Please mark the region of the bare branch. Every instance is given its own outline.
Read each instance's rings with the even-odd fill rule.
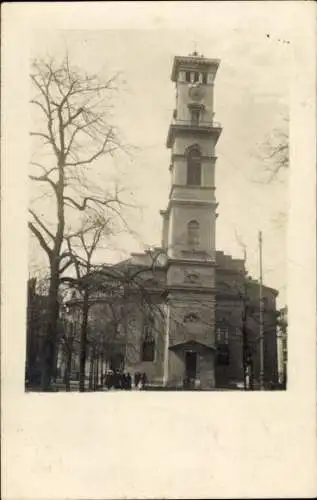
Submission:
[[[89,202],[92,202],[98,204],[96,205],[109,206],[113,203],[118,203],[119,201],[116,197],[112,199],[107,199],[103,200],[92,196],[88,196],[84,197],[82,203],[79,203],[70,197],[68,196],[64,196],[64,201],[68,201],[76,208],[81,211],[84,211],[87,207]]]
[[[111,135],[112,135],[112,130],[110,129],[100,148],[99,148],[97,152],[83,160],[78,160],[80,161],[70,163],[68,162],[65,164],[68,166],[73,166],[86,165],[91,163],[106,153],[110,154],[117,149],[117,146],[114,146],[108,149],[107,148],[107,144],[109,143]]]
[[[43,104],[38,101],[34,99],[33,99],[29,102],[32,104],[34,104],[40,107],[47,118],[49,117],[48,111],[47,111],[43,105]]]
[[[31,137],[32,136],[36,136],[45,138],[50,144],[51,142],[51,141],[50,137],[46,134],[39,132],[30,132]]]
[[[41,220],[35,213],[33,210],[29,209],[29,213],[32,215],[35,220],[39,225],[52,240],[56,239],[55,238],[55,237],[49,230]]]
[[[71,243],[71,237],[68,237],[66,240],[69,253],[73,262],[76,272],[77,279],[80,279],[81,277],[80,268],[79,264],[78,259],[76,259],[72,250]]]
[[[47,82],[45,84],[43,78],[42,74],[43,87],[36,79],[35,75],[31,75],[31,78],[36,87],[39,89],[46,103],[47,109],[47,125],[49,133],[50,142],[57,157],[58,157],[60,153],[55,140],[53,130],[53,123],[52,112],[50,103],[49,98],[49,87],[52,77],[52,71],[51,71]]]
[[[85,128],[88,128],[94,124],[98,119],[99,118],[95,118],[90,121],[82,124],[80,125],[75,126],[75,128],[71,135],[68,145],[66,149],[65,156],[65,160],[69,154],[74,143],[75,138],[77,134],[81,131],[84,131]]]
[[[78,107],[80,108],[72,115],[70,115],[68,120],[64,123],[63,127],[65,128],[69,125],[83,112],[83,108],[82,107]]]
[[[60,269],[59,267],[59,274],[62,275],[68,267],[69,267],[74,264],[74,263],[73,259],[70,259],[69,261],[64,264]]]
[[[47,175],[39,176],[29,175],[29,178],[34,181],[39,182],[46,182],[51,185],[51,186],[56,194],[57,192],[57,184],[48,177],[48,173]]]
[[[41,164],[37,162],[31,161],[30,164],[38,167],[42,169],[43,170],[45,175],[48,176],[54,171],[58,171],[58,169],[57,167],[53,167],[48,170]]]
[[[30,223],[29,221],[28,226],[34,235],[35,235],[44,251],[46,252],[49,258],[50,259],[52,255],[52,250],[48,245],[44,238],[40,232],[34,225],[31,221]]]
[[[287,129],[285,130],[283,126],[283,129],[279,129],[274,131],[273,135],[269,138],[261,145],[260,150],[262,149],[262,152],[260,154],[260,158],[265,161],[264,168],[269,175],[265,182],[269,183],[275,179],[281,171],[288,169],[289,165],[289,139]],[[286,120],[285,128],[288,125]]]

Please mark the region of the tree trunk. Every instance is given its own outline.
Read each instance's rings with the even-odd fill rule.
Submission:
[[[84,393],[85,389],[85,376],[86,368],[87,346],[87,335],[88,323],[89,301],[89,293],[87,288],[85,288],[84,293],[82,313],[82,320],[80,340],[80,358],[79,381],[79,391]]]
[[[69,392],[70,390],[70,383],[72,364],[72,351],[71,347],[68,351],[67,356],[67,362],[66,366],[65,379],[66,391]]]
[[[253,364],[253,360],[251,360],[250,363],[250,390],[254,390],[254,373]]]
[[[247,353],[247,345],[246,338],[245,325],[243,325],[242,328],[242,333],[243,337],[242,344],[242,348],[243,370],[244,386],[244,390],[247,390],[248,388],[247,380],[248,372]]]
[[[60,152],[58,160],[58,166],[59,178],[56,186],[57,216],[58,223],[55,238],[53,251],[50,254],[50,282],[48,304],[48,310],[49,314],[46,341],[44,347],[44,352],[43,367],[41,385],[43,391],[50,391],[52,379],[55,367],[57,332],[59,313],[59,307],[58,296],[60,281],[59,270],[61,246],[63,241],[65,224],[64,215],[64,189],[65,185],[64,168],[64,133],[61,127],[60,121],[60,139],[61,143]]]
[[[32,385],[34,381],[34,374],[36,366],[36,342],[38,338],[38,326],[35,319],[36,314],[35,291],[31,288],[29,280],[28,289],[28,295],[27,318],[27,333],[26,354],[27,352],[26,361],[26,366],[25,375],[28,380],[28,384]]]
[[[66,391],[70,391],[70,382],[72,378],[72,363],[74,351],[73,346],[74,348],[74,333],[72,329],[71,333],[71,337],[68,340],[68,348],[67,367],[67,373],[68,375],[66,381]]]
[[[58,268],[57,265],[52,266],[52,272],[50,280],[50,285],[48,303],[49,316],[45,341],[44,341],[42,357],[42,368],[41,387],[43,391],[50,391],[52,378],[54,372],[55,364],[57,329],[59,312],[58,295],[59,283]]]
[[[99,355],[98,352],[95,361],[95,369],[94,386],[94,391],[96,391],[98,386],[99,370]]]
[[[94,348],[91,348],[90,353],[90,362],[89,379],[89,390],[92,391],[93,389],[93,382],[94,364]]]
[[[103,385],[105,384],[106,376],[107,366],[107,362],[105,348],[103,348],[103,382],[102,380]]]

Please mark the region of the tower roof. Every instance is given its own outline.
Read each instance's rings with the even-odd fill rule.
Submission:
[[[188,69],[197,70],[204,70],[206,71],[213,67],[215,74],[217,70],[220,63],[220,59],[214,59],[206,58],[202,55],[200,55],[194,51],[193,53],[187,56],[175,56],[172,69],[171,78],[172,81],[176,81],[178,72],[182,69],[190,70]]]

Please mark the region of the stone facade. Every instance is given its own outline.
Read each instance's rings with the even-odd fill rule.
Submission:
[[[170,292],[168,304],[169,313],[168,344],[168,384],[179,386],[186,380],[203,388],[213,388],[215,384],[215,354],[216,350],[215,333],[215,229],[216,217],[215,180],[215,146],[220,134],[220,128],[214,125],[213,96],[214,90],[213,83],[218,67],[218,61],[194,55],[194,56],[175,58],[171,77],[176,87],[176,105],[172,122],[168,131],[167,147],[171,149],[171,187],[167,209],[163,213],[163,249],[168,257],[167,274],[167,282]],[[192,227],[196,232],[191,235]]]
[[[221,126],[214,121],[214,83],[219,61],[194,54],[189,57],[175,57],[171,78],[176,88],[176,106],[168,133],[167,146],[171,151],[171,185],[166,209],[161,211],[163,222],[161,247],[144,253],[132,254],[130,259],[118,265],[117,269],[124,268],[141,272],[138,279],[139,294],[132,285],[125,297],[123,329],[125,349],[124,370],[131,372],[145,372],[150,384],[177,387],[187,384],[202,389],[227,388],[243,382],[245,342],[243,338],[243,315],[248,301],[248,342],[253,361],[254,379],[259,377],[258,321],[259,299],[259,284],[247,278],[244,262],[216,250],[216,232],[217,204],[215,194],[216,145],[221,133]],[[266,308],[265,317],[265,377],[267,381],[275,381],[277,374],[276,331],[274,322],[276,291],[264,286]],[[154,346],[153,357],[144,354],[144,348]],[[152,317],[149,330],[148,317]]]

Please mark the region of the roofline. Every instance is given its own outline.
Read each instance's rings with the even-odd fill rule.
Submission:
[[[171,75],[171,80],[175,82],[177,78],[177,74],[179,69],[179,66],[183,63],[193,64],[195,66],[200,66],[215,67],[215,75],[217,71],[220,63],[220,59],[211,59],[200,56],[192,55],[188,56],[175,56],[174,58]]]

